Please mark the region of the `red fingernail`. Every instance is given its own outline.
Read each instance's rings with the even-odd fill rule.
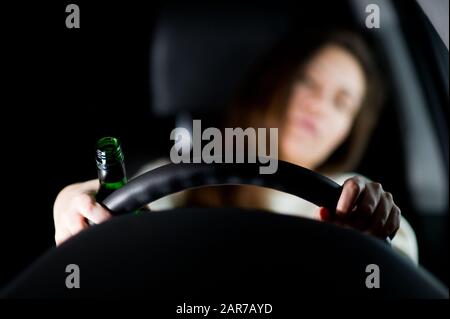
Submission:
[[[320,210],[320,216],[322,220],[328,220],[330,216],[328,209],[327,209],[323,207],[321,207]]]

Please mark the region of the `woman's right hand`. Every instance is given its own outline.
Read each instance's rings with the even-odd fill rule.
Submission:
[[[91,180],[86,182],[78,183],[70,185],[61,190],[56,199],[54,204],[53,211],[55,230],[55,241],[58,246],[66,240],[90,226],[86,223],[86,218],[96,224],[103,222],[112,217],[109,211],[96,202],[94,195],[99,188],[99,184],[98,180]]]

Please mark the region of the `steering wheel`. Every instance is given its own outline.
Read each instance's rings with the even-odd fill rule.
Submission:
[[[249,184],[269,187],[296,195],[333,211],[342,188],[327,178],[311,171],[279,160],[278,171],[272,175],[259,175],[257,164],[169,164],[149,172],[131,181],[102,202],[113,214],[122,215],[83,231],[57,248],[52,248],[1,292],[0,296],[12,298],[148,297],[182,302],[186,297],[223,302],[231,297],[250,302],[264,300],[283,300],[285,305],[296,305],[299,297],[326,298],[374,297],[379,298],[448,298],[448,289],[424,269],[396,253],[382,241],[356,231],[331,224],[293,216],[232,208],[208,209],[187,208],[140,214],[129,214],[151,201],[186,188],[227,184]],[[80,289],[68,289],[66,266],[75,264],[79,269]],[[379,285],[372,286],[370,276],[377,276]],[[367,273],[376,267],[378,274]]]
[[[256,163],[240,163],[234,164],[222,163],[218,164],[192,163],[168,164],[150,171],[136,178],[106,198],[102,203],[115,215],[130,213],[155,200],[185,189],[205,186],[242,184],[262,186],[282,191],[304,199],[318,206],[326,207],[330,212],[334,213],[341,191],[342,187],[330,179],[310,170],[278,159],[278,168],[276,174],[259,174],[260,165]],[[269,158],[259,157],[259,162],[267,162]]]

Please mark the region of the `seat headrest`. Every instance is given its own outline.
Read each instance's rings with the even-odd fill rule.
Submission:
[[[248,70],[276,44],[289,30],[292,18],[286,10],[279,6],[275,8],[228,5],[221,4],[198,7],[192,6],[173,6],[162,10],[157,20],[150,53],[150,64],[152,104],[154,114],[163,116],[176,114],[181,111],[200,113],[211,110],[215,112],[229,104],[235,91]]]

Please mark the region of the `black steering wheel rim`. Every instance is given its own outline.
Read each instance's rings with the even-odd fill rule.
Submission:
[[[143,174],[132,180],[127,184],[111,194],[103,200],[102,204],[111,211],[113,215],[123,215],[137,210],[149,203],[163,197],[180,191],[198,187],[222,185],[253,185],[265,187],[285,192],[297,196],[318,206],[327,208],[333,214],[342,190],[341,186],[330,179],[311,170],[278,159],[278,170],[273,174],[259,174],[260,163],[181,163],[177,164],[171,163],[162,166]],[[260,161],[267,163],[267,159],[259,157]]]
[[[213,297],[223,300],[232,296],[238,299],[253,298],[264,300],[275,300],[279,298],[295,301],[300,297],[318,299],[328,295],[334,298],[419,298],[448,298],[448,290],[430,274],[399,255],[375,238],[350,229],[309,219],[257,210],[246,210],[235,208],[200,209],[196,208],[183,208],[144,214],[119,216],[99,225],[91,227],[58,247],[50,250],[0,292],[0,298],[149,298],[153,300],[184,300],[188,295],[202,299]],[[81,289],[67,289],[65,284],[67,276],[65,269],[70,264],[78,265],[81,273]],[[365,281],[368,274],[364,271],[369,264],[378,265],[381,272],[381,286],[377,289],[367,289]]]

